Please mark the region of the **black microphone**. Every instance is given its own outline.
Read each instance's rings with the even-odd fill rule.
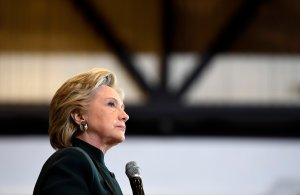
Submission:
[[[131,161],[126,164],[126,171],[125,171],[127,176],[128,176],[130,183],[132,189],[133,195],[145,195],[144,193],[141,176],[140,175],[140,169],[135,161]]]

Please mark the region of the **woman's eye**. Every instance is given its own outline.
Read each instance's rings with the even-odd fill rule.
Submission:
[[[114,102],[110,102],[107,104],[111,107],[116,107],[116,104]]]

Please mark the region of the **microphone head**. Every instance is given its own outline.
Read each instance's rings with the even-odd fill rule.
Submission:
[[[127,163],[126,166],[125,171],[128,178],[139,177],[140,177],[140,169],[138,165],[137,167],[137,163],[135,161],[131,161]]]

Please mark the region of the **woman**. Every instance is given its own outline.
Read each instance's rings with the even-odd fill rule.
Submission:
[[[49,116],[49,127],[48,131],[52,147],[57,150],[45,163],[42,169],[34,189],[33,195],[73,195],[80,194],[84,195],[91,194],[113,194],[117,195],[122,194],[120,187],[113,174],[106,167],[104,161],[104,154],[113,146],[124,141],[126,128],[125,123],[129,118],[124,110],[123,95],[121,91],[116,86],[116,79],[113,73],[105,69],[96,68],[86,72],[82,73],[73,77],[68,80],[58,89],[51,102]]]

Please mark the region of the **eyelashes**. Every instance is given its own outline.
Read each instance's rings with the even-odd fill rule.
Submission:
[[[114,108],[118,107],[117,106],[115,102],[108,102],[108,106]]]

